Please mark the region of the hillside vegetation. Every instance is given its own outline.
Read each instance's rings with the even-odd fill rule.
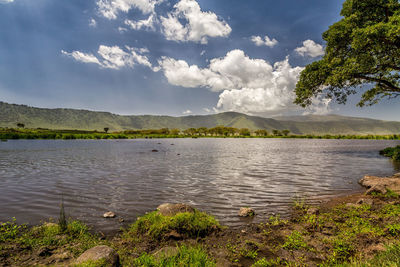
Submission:
[[[222,126],[238,128],[247,128],[251,130],[264,129],[268,131],[289,129],[292,134],[313,134],[317,135],[332,134],[356,134],[361,135],[368,134],[381,135],[400,134],[400,122],[395,122],[376,120],[364,118],[345,117],[336,115],[322,116],[315,115],[271,118],[264,118],[233,112],[199,116],[186,116],[180,117],[147,115],[127,116],[118,115],[106,112],[98,112],[85,110],[67,109],[50,109],[30,107],[24,105],[8,104],[0,101],[0,127],[6,127],[15,128],[18,123],[24,124],[25,128],[37,128],[60,129],[70,130],[74,129],[85,130],[97,130],[101,131],[106,127],[113,131],[120,131],[136,129],[159,129],[163,128],[178,129],[200,128],[201,127],[212,128],[218,126]]]

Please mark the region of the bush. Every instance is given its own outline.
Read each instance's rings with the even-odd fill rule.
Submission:
[[[392,158],[394,160],[400,160],[400,144],[399,146],[386,148],[384,150],[380,151],[380,154],[384,156]]]

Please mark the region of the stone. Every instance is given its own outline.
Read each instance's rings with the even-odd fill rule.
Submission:
[[[256,215],[255,211],[251,208],[240,208],[238,215],[241,217],[252,217]]]
[[[397,173],[393,175],[393,177],[398,178],[400,178],[400,173]]]
[[[400,178],[397,174],[392,177],[386,177],[368,176],[364,176],[364,178],[359,181],[360,184],[368,189],[366,194],[370,194],[373,192],[385,194],[387,193],[387,189],[389,189],[398,194],[400,193]]]
[[[99,246],[97,246],[90,249],[86,251],[81,255],[80,255],[76,261],[76,264],[81,264],[90,261],[94,261],[105,260],[107,264],[106,266],[109,267],[116,267],[120,266],[119,259],[119,255],[111,248],[107,246],[103,245]]]
[[[387,189],[386,189],[385,185],[384,185],[379,184],[375,185],[368,189],[366,192],[367,195],[370,195],[374,193],[380,194],[384,194],[383,195],[387,193]]]
[[[318,215],[319,213],[319,209],[314,207],[312,207],[308,209],[307,212],[308,215]]]
[[[158,152],[158,150],[157,149],[153,149],[152,152]]]
[[[116,214],[110,211],[103,214],[104,219],[105,218],[115,218],[116,216]]]
[[[181,203],[175,204],[168,203],[164,203],[157,207],[157,209],[159,212],[161,214],[165,216],[174,216],[179,213],[188,212],[192,213],[196,210],[194,208],[189,205]]]
[[[182,239],[182,235],[177,232],[178,231],[173,230],[166,235],[167,239],[179,240]]]
[[[368,198],[363,198],[359,199],[356,203],[359,204],[364,204],[371,205],[373,204],[373,200]]]
[[[354,203],[346,203],[345,206],[351,208],[352,208],[360,206]]]
[[[156,260],[160,260],[163,257],[173,257],[177,255],[179,251],[177,247],[169,246],[162,248],[154,253],[153,255]]]

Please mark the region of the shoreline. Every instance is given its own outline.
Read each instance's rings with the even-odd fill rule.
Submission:
[[[361,181],[368,190],[368,195],[362,192],[357,192],[335,197],[326,202],[316,206],[309,206],[302,201],[294,203],[292,215],[288,219],[282,218],[278,215],[272,216],[263,223],[251,223],[236,227],[221,226],[211,216],[185,205],[185,210],[180,210],[170,213],[174,206],[164,214],[162,209],[144,215],[129,227],[112,236],[101,236],[99,231],[94,233],[81,223],[70,221],[67,232],[60,233],[56,223],[48,223],[23,230],[14,224],[20,231],[11,238],[4,241],[4,223],[0,231],[0,265],[25,266],[39,264],[57,266],[74,266],[78,257],[85,251],[97,245],[108,245],[118,256],[122,266],[163,266],[143,264],[147,259],[157,263],[161,258],[165,260],[177,260],[175,256],[185,253],[194,257],[191,253],[202,255],[203,259],[212,266],[285,266],[297,263],[308,266],[340,264],[353,261],[361,262],[374,260],[374,256],[396,249],[397,239],[400,235],[400,173],[396,176],[383,178],[367,176]],[[113,265],[77,265],[75,266],[114,266]],[[159,220],[165,222],[159,225]]]

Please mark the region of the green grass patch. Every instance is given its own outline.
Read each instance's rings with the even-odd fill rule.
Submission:
[[[381,155],[392,158],[394,160],[400,160],[400,145],[395,147],[390,147],[386,148],[381,151],[380,152]]]
[[[179,213],[174,216],[165,216],[156,211],[149,213],[144,216],[139,218],[129,229],[128,233],[141,234],[147,235],[155,239],[161,239],[164,235],[174,231],[183,236],[192,238],[201,237],[205,237],[213,231],[220,228],[219,222],[212,216],[196,210],[191,213],[189,212]]]
[[[168,257],[162,254],[158,260],[152,255],[146,253],[136,259],[132,262],[131,266],[152,267],[170,267],[179,266],[202,267],[211,267],[216,266],[215,261],[210,258],[202,247],[189,247],[184,245],[179,247],[176,255]]]
[[[293,231],[287,238],[285,242],[282,247],[282,248],[290,250],[295,250],[304,249],[308,248],[308,246],[304,239],[303,234],[297,231]]]

